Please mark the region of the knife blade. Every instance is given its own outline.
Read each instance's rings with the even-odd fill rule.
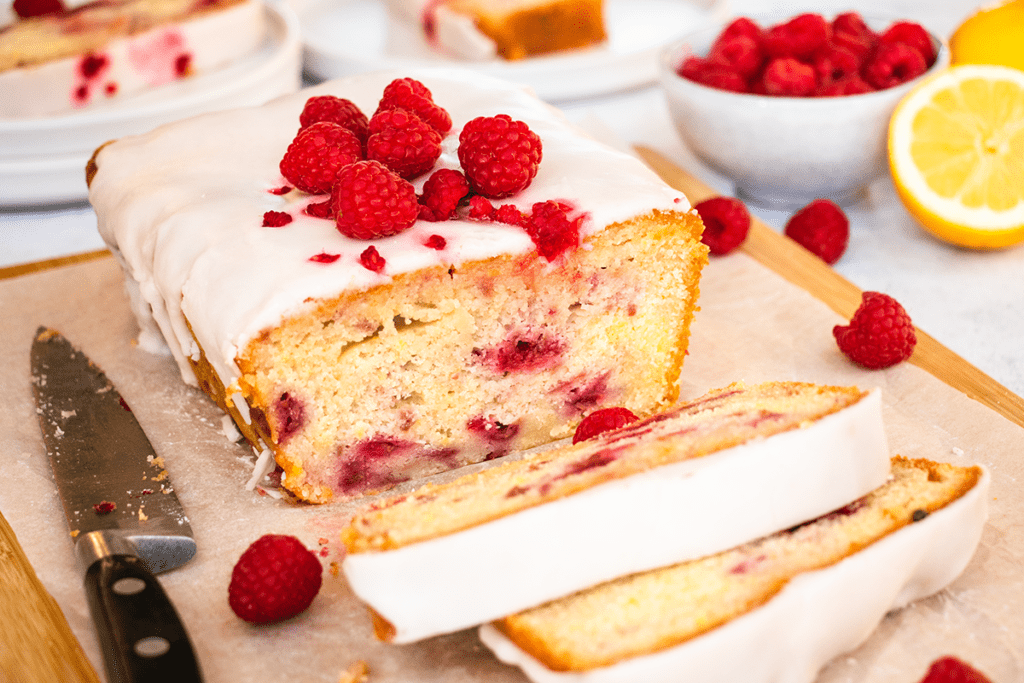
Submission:
[[[98,633],[108,679],[113,683],[189,682],[202,680],[194,650],[180,618],[154,574],[179,567],[189,561],[197,551],[191,528],[160,459],[132,412],[106,375],[60,333],[40,326],[31,347],[31,370],[38,417],[53,476],[83,574],[90,611]]]

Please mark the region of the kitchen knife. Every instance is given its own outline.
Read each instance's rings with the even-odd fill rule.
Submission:
[[[58,332],[40,326],[32,346],[31,367],[39,421],[52,472],[75,545],[76,556],[84,575],[89,606],[98,634],[110,683],[183,683],[202,680],[195,654],[181,621],[154,574],[186,564],[197,551],[189,523],[174,492],[163,465],[132,412],[105,374]]]

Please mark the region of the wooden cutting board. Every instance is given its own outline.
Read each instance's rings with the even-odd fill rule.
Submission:
[[[54,681],[65,683],[99,683],[100,679],[88,660],[59,607],[39,580],[6,520],[0,515],[0,609],[0,678],[11,683]],[[743,251],[762,264],[826,303],[839,315],[849,318],[860,303],[860,290],[806,250],[754,218]],[[922,331],[917,330],[918,343],[910,362],[1019,425],[1024,426],[1024,399],[1014,394]],[[714,195],[714,191],[652,149],[642,147],[635,150],[667,183],[683,192],[695,203]],[[99,251],[39,263],[0,269],[0,280],[38,271],[111,256],[107,251]]]

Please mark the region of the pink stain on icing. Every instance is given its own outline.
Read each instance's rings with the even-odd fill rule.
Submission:
[[[150,85],[161,85],[183,77],[190,72],[191,62],[191,54],[187,47],[184,36],[179,29],[173,27],[131,41],[128,46],[128,56],[130,64],[137,74]]]
[[[112,94],[109,89],[113,84],[116,92],[116,84],[108,83],[104,87],[101,83],[111,66],[110,58],[102,53],[88,53],[79,59],[76,70],[77,79],[70,93],[71,104],[75,107],[81,107],[87,105],[91,100],[94,92],[98,90],[105,92],[108,96]]]

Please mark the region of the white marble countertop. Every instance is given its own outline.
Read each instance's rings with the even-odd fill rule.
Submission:
[[[846,253],[834,268],[861,289],[887,292],[903,303],[916,325],[1017,394],[1024,394],[1024,356],[1020,341],[1024,335],[1024,245],[1000,251],[983,252],[960,249],[931,238],[906,214],[887,175],[872,183],[864,200],[846,208],[851,222],[851,241]],[[701,165],[683,145],[672,126],[662,94],[655,86],[600,98],[558,104],[571,119],[592,130],[603,130],[625,144],[644,144],[658,150],[723,193],[732,193],[731,183]],[[42,210],[0,210],[0,267],[59,257],[103,248],[91,208],[85,204]],[[974,2],[899,0],[887,4],[887,11],[918,20],[936,32],[947,36],[972,9]],[[751,212],[780,231],[789,214],[750,205]],[[732,2],[733,10],[740,15],[759,6],[754,0]],[[828,3],[814,3],[821,12],[832,11]],[[842,8],[857,7],[855,3],[841,3]]]

